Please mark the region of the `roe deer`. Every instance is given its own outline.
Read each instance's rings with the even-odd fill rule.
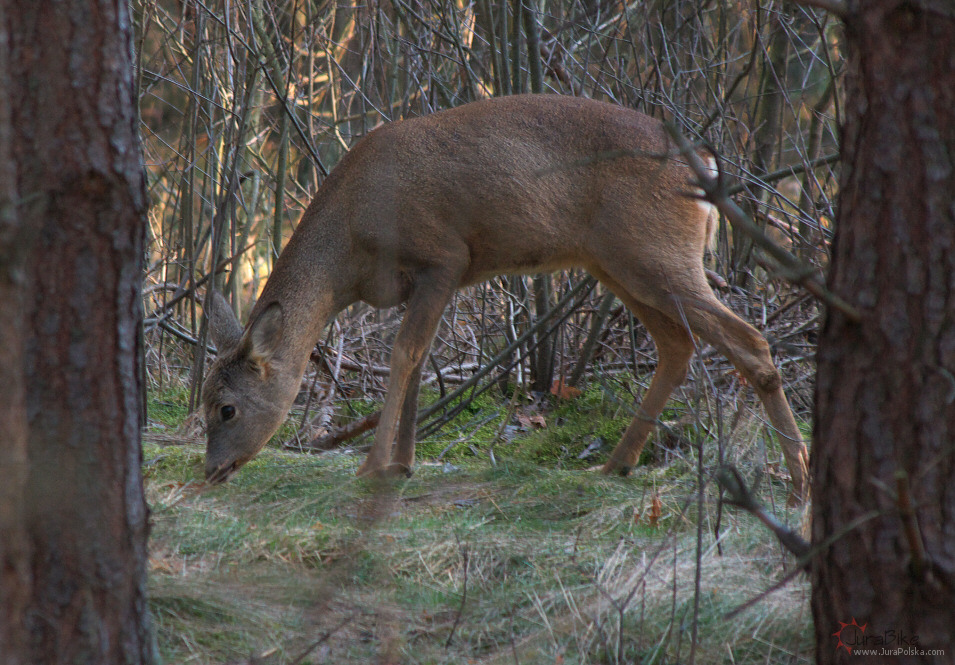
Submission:
[[[258,452],[282,422],[298,390],[310,352],[330,318],[359,299],[379,308],[408,304],[392,353],[389,385],[373,445],[358,474],[410,473],[414,459],[418,386],[423,363],[445,307],[456,289],[499,275],[584,267],[614,292],[645,325],[656,344],[660,361],[640,408],[602,470],[626,474],[635,463],[672,390],[684,380],[697,335],[725,354],[755,389],[780,440],[791,475],[794,500],[807,498],[807,452],[787,401],[766,340],[718,301],[706,281],[702,259],[713,224],[711,205],[693,197],[692,172],[673,150],[662,123],[633,110],[593,100],[552,95],[526,95],[491,99],[379,127],[355,145],[324,182],[275,265],[244,332],[224,301],[213,299],[210,328],[219,353],[202,390],[208,435],[206,475],[211,482],[223,481]]]

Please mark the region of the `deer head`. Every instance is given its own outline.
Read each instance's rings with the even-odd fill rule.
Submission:
[[[283,421],[298,386],[298,380],[288,381],[289,369],[282,353],[285,328],[285,317],[281,306],[276,301],[258,309],[244,332],[225,299],[216,291],[211,299],[208,315],[210,333],[218,349],[218,357],[211,367],[203,386],[202,399],[207,431],[206,477],[209,482],[223,482],[261,450]]]

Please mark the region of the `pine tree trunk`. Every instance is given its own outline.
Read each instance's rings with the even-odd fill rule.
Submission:
[[[9,72],[8,30],[5,5],[0,4],[0,662],[4,665],[27,665],[24,649],[25,642],[21,626],[29,597],[30,583],[28,559],[29,555],[23,504],[27,465],[27,425],[23,373],[21,364],[25,334],[22,318],[22,291],[20,284],[25,257],[23,222],[15,215],[16,189],[16,170],[14,165],[11,129],[11,79]]]
[[[942,650],[943,656],[906,652],[865,662],[951,662],[955,655],[955,354],[955,13],[947,0],[850,0],[846,25],[849,59],[839,214],[829,286],[862,312],[858,324],[831,310],[819,344],[816,429],[812,463],[813,493],[813,541],[818,545],[835,538],[812,563],[813,609],[819,663],[846,662],[846,649],[903,649]]]
[[[4,308],[0,331],[21,339],[15,360],[4,354],[2,392],[20,392],[21,418],[10,421],[24,424],[25,472],[18,487],[4,485],[0,508],[16,516],[15,560],[3,560],[0,594],[5,604],[9,590],[21,595],[8,624],[0,624],[4,663],[153,663],[145,590],[147,512],[140,470],[141,369],[140,360],[141,288],[146,198],[138,135],[129,8],[126,0],[67,0],[55,3],[0,0],[3,59],[8,60],[4,83],[9,86],[10,116],[2,131],[9,139],[15,173],[15,205],[9,208],[15,227],[30,230],[30,237],[0,238],[0,251],[22,253],[26,265],[15,281],[22,307]],[[8,565],[26,572],[8,586]],[[3,557],[10,546],[4,531]]]

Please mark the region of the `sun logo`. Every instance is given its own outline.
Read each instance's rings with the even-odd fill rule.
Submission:
[[[838,642],[836,646],[836,652],[840,647],[845,649],[851,655],[851,647],[844,642],[842,638],[843,632],[848,628],[856,628],[859,632],[864,634],[867,624],[859,625],[853,616],[851,623],[844,623],[840,621],[840,629],[831,635],[837,637]]]

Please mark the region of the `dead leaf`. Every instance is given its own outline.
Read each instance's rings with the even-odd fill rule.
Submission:
[[[156,572],[173,573],[175,571],[172,565],[164,559],[150,556],[148,559],[149,567],[151,571]]]
[[[737,369],[733,369],[728,372],[736,378],[740,385],[744,386],[748,386],[748,381]]]
[[[651,506],[648,518],[648,522],[651,527],[657,527],[659,519],[662,514],[662,502],[658,494],[654,493],[651,499]]]
[[[545,418],[539,414],[528,415],[524,413],[517,413],[515,416],[522,430],[533,429],[542,429],[547,427]]]
[[[568,400],[574,399],[578,397],[582,394],[582,391],[575,387],[564,384],[564,380],[562,377],[554,381],[550,389],[550,393],[559,399]]]

